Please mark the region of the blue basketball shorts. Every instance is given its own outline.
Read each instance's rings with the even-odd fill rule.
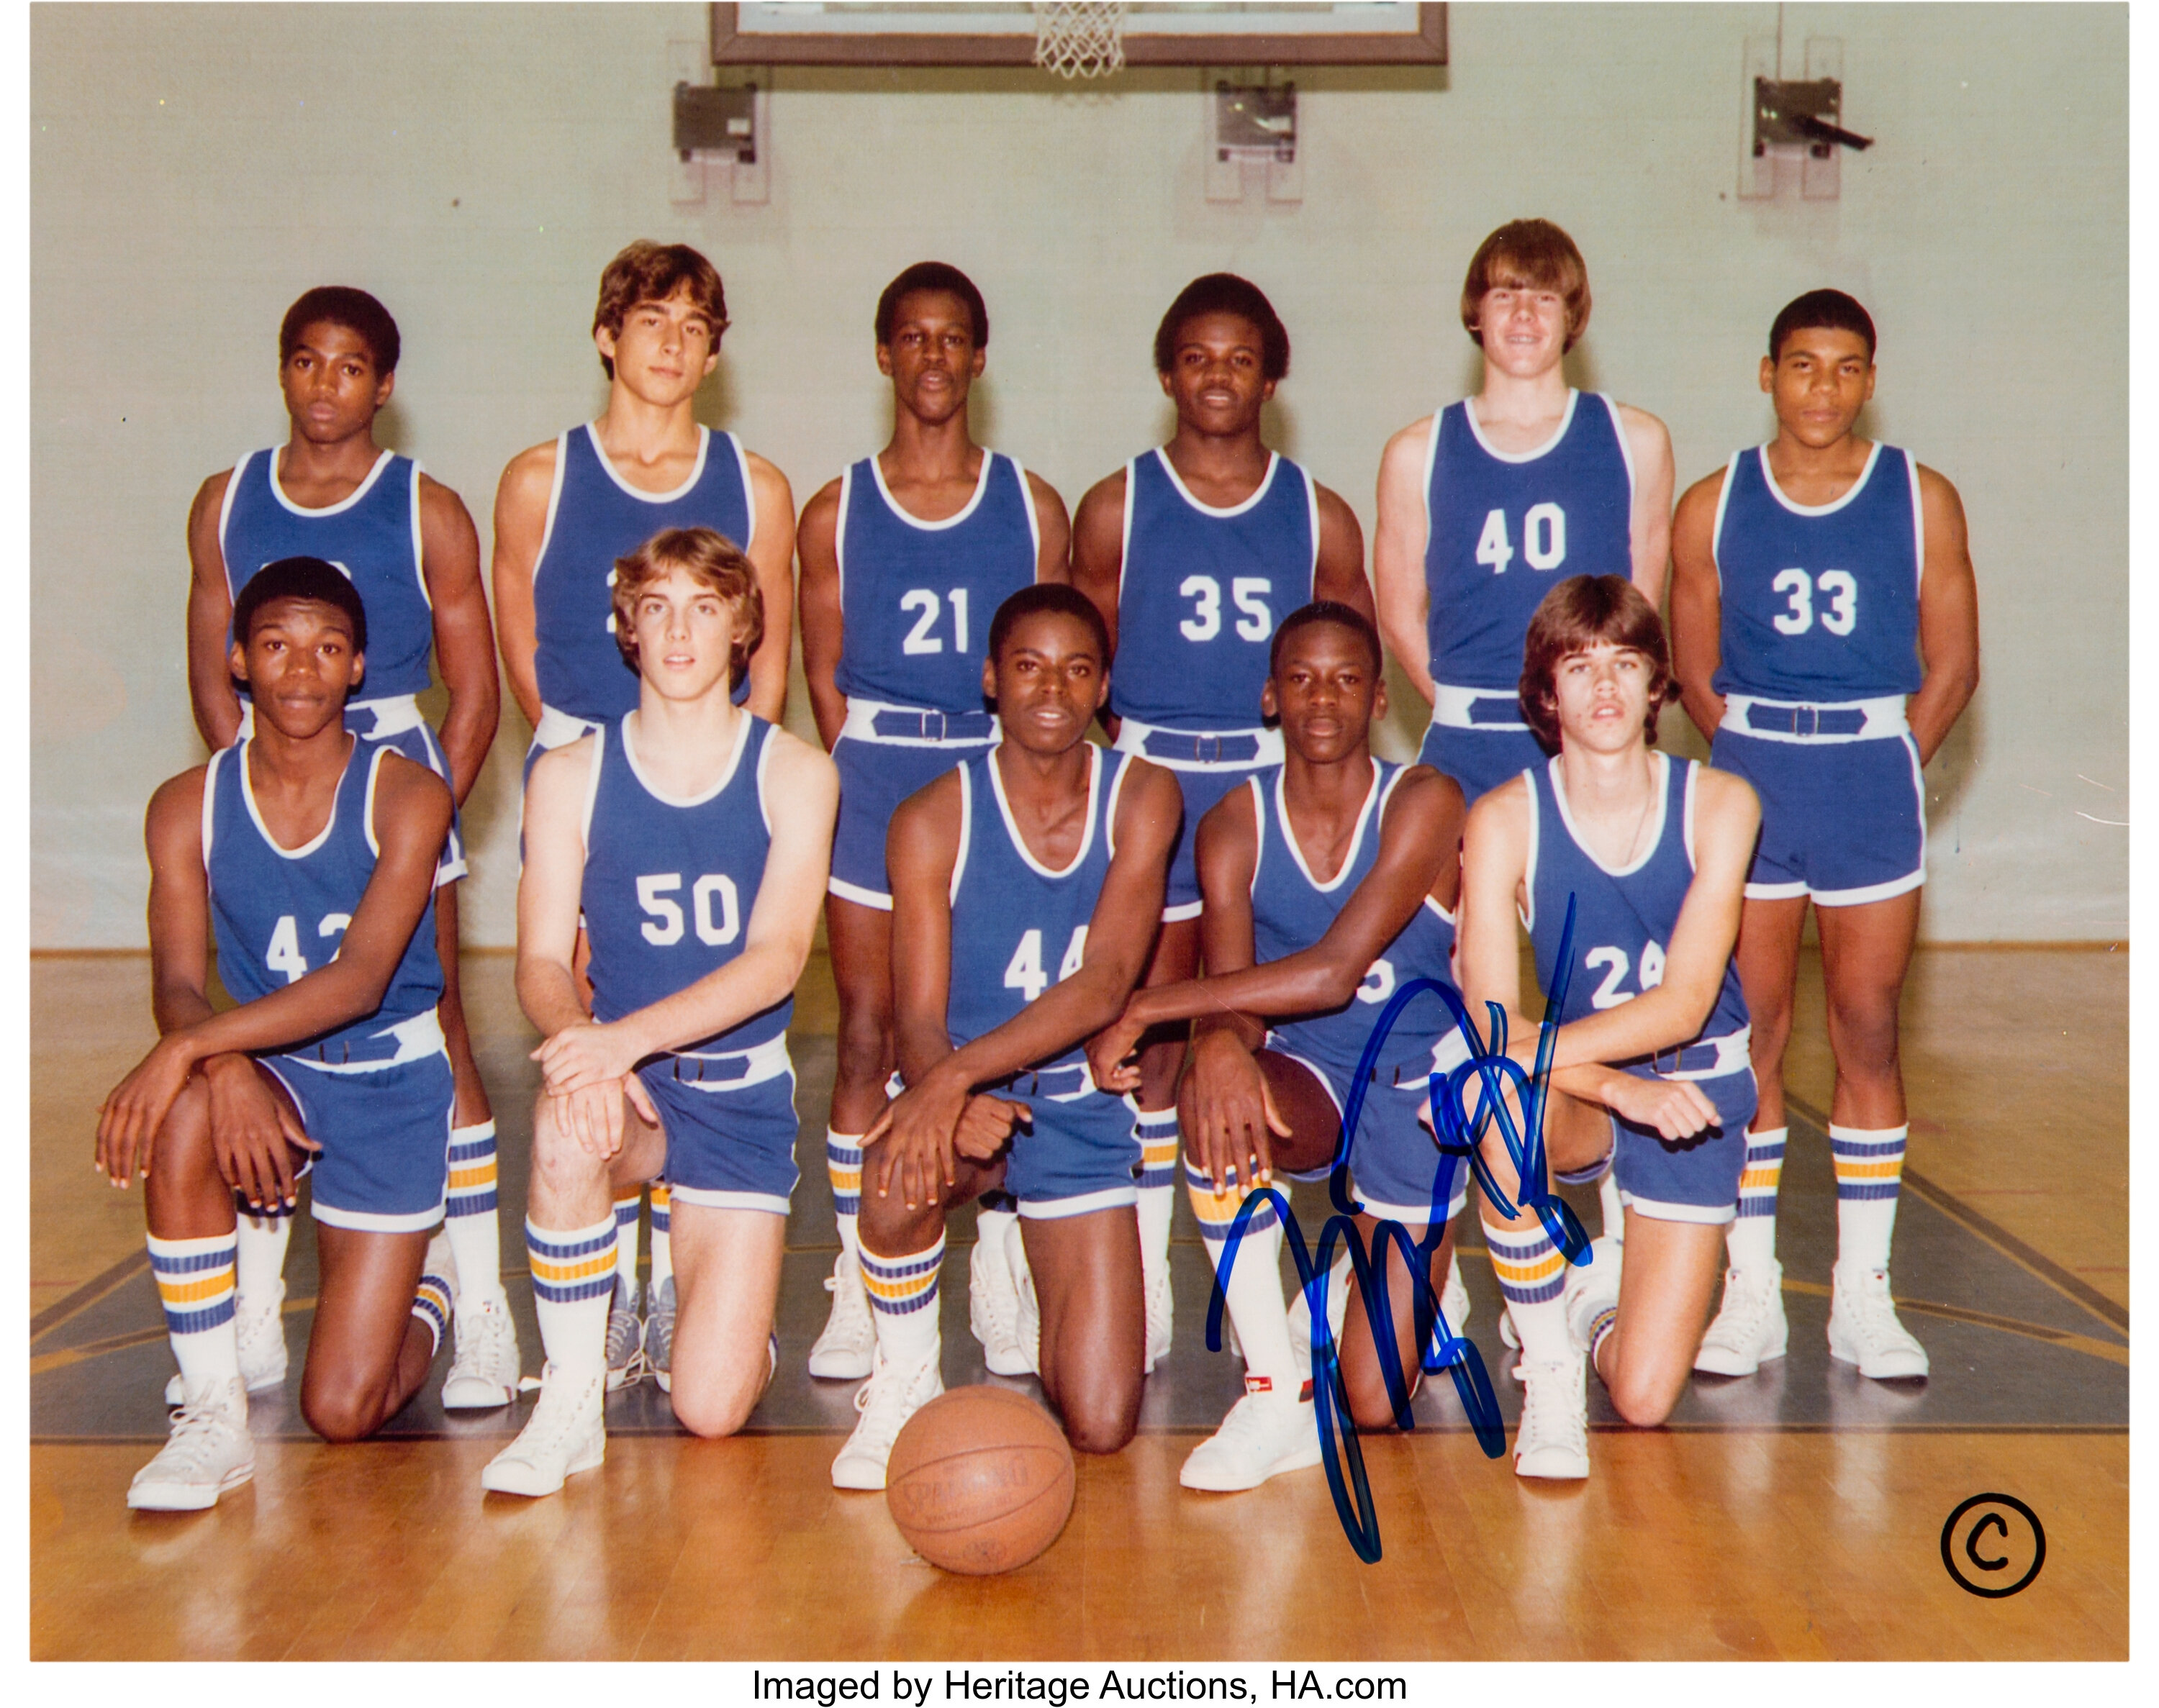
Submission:
[[[443,1219],[448,1175],[448,1145],[454,1099],[453,1076],[437,1033],[433,1052],[406,1061],[363,1069],[335,1067],[293,1054],[266,1055],[256,1058],[290,1092],[308,1136],[323,1147],[312,1165],[312,1211],[317,1220],[337,1227],[379,1233],[425,1232]]]
[[[1162,919],[1165,923],[1198,918],[1202,909],[1201,891],[1196,868],[1196,836],[1199,822],[1213,806],[1245,781],[1260,766],[1256,764],[1170,769],[1183,794],[1183,814],[1168,872]]]
[[[1027,1105],[1028,1121],[1014,1130],[1002,1188],[1017,1198],[1022,1217],[1051,1220],[1137,1203],[1136,1174],[1142,1151],[1134,1130],[1137,1110],[1131,1099],[1095,1089],[1083,1065],[1018,1076],[1007,1085],[986,1088],[996,1095]]]
[[[1718,1111],[1718,1123],[1688,1141],[1667,1141],[1655,1130],[1609,1115],[1614,1141],[1614,1172],[1622,1202],[1643,1216],[1659,1220],[1722,1224],[1734,1219],[1746,1157],[1746,1129],[1757,1108],[1757,1084],[1751,1066],[1694,1081]],[[1627,1069],[1642,1078],[1656,1077],[1646,1067]]]
[[[1919,887],[1924,882],[1926,841],[1923,779],[1915,742],[1908,731],[1892,736],[1846,741],[1774,740],[1727,727],[1716,731],[1710,763],[1750,782],[1761,799],[1763,828],[1745,892],[1750,900],[1810,897],[1820,906],[1847,906],[1887,899]]]
[[[921,745],[874,741],[842,733],[831,753],[840,775],[840,795],[828,887],[829,893],[857,904],[889,912],[893,905],[886,862],[887,834],[893,815],[903,800],[993,744],[989,742]]]
[[[1428,726],[1418,753],[1418,762],[1455,779],[1468,804],[1524,771],[1544,765],[1549,758],[1533,732],[1525,727],[1463,727],[1435,722]]]
[[[794,1156],[800,1126],[794,1103],[795,1078],[784,1035],[753,1051],[712,1058],[668,1054],[639,1066],[638,1075],[658,1110],[666,1141],[665,1177],[673,1197],[681,1203],[712,1208],[763,1211],[785,1216],[799,1176]],[[699,1075],[733,1072],[739,1076],[722,1080]]]
[[[1379,1219],[1396,1221],[1408,1229],[1429,1225],[1437,1177],[1443,1162],[1452,1162],[1452,1181],[1445,1216],[1449,1220],[1464,1209],[1470,1172],[1467,1158],[1442,1158],[1432,1131],[1421,1118],[1427,1099],[1430,1071],[1448,1071],[1468,1058],[1468,1048],[1458,1031],[1451,1028],[1436,1045],[1431,1063],[1396,1071],[1390,1079],[1369,1084],[1347,1154],[1354,1194],[1364,1212]],[[1325,1089],[1339,1119],[1345,1116],[1358,1063],[1318,1059],[1297,1053],[1271,1035],[1266,1047],[1307,1069]]]

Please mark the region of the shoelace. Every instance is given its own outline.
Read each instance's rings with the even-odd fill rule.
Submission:
[[[212,1454],[218,1430],[236,1431],[237,1426],[220,1408],[190,1403],[183,1405],[173,1414],[171,1436],[158,1457],[168,1457],[182,1466],[199,1467]]]

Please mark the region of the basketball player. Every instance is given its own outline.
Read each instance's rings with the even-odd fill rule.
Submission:
[[[1155,932],[1181,802],[1172,779],[1128,753],[1110,753],[1084,738],[1107,694],[1108,636],[1092,603],[1068,586],[1041,583],[1010,596],[992,620],[982,687],[1000,716],[1001,742],[909,797],[895,813],[888,838],[898,1057],[906,1087],[866,1136],[859,1233],[864,1279],[876,1319],[876,1367],[857,1397],[863,1416],[831,1467],[836,1488],[882,1489],[891,1444],[909,1416],[942,1390],[937,1293],[947,1210],[993,1188],[1017,1197],[1028,1271],[1021,1334],[1074,1446],[1093,1453],[1117,1451],[1134,1433],[1144,1370],[1146,1323],[1134,1176],[1138,1157],[1130,1101],[1095,1088],[1080,1045],[1117,1016],[1141,974]]]
[[[148,1250],[184,1389],[167,1445],[132,1481],[127,1504],[151,1510],[203,1509],[251,1477],[254,1462],[236,1319],[236,1195],[256,1212],[294,1206],[297,1176],[312,1159],[321,1277],[299,1403],[310,1427],[331,1441],[363,1438],[397,1411],[423,1382],[447,1322],[450,1283],[422,1258],[443,1210],[454,1089],[437,1008],[443,992],[432,910],[453,808],[451,790],[430,769],[345,727],[348,694],[361,681],[369,627],[353,583],[324,560],[294,556],[258,568],[236,595],[227,667],[253,694],[252,732],[159,788],[148,812],[154,1007],[162,1038],[101,1105],[96,1162],[117,1188],[144,1176]],[[213,955],[219,979],[239,1006],[216,1012],[208,992]]]
[[[1254,774],[1207,814],[1197,838],[1206,978],[1140,990],[1088,1052],[1098,1084],[1128,1089],[1139,1076],[1121,1056],[1152,1024],[1193,1019],[1193,1058],[1179,1093],[1188,1190],[1217,1271],[1242,1200],[1276,1171],[1310,1178],[1332,1167],[1359,1062],[1380,1009],[1401,984],[1421,976],[1449,982],[1464,805],[1455,782],[1421,766],[1405,768],[1372,757],[1369,727],[1386,709],[1379,637],[1369,619],[1349,606],[1318,602],[1290,613],[1275,634],[1262,709],[1281,722],[1285,763]],[[1300,1349],[1284,1307],[1279,1272],[1281,1234],[1271,1207],[1262,1206],[1249,1224],[1223,1290],[1246,1364],[1245,1392],[1215,1435],[1188,1457],[1179,1479],[1188,1488],[1240,1490],[1321,1460],[1310,1390],[1308,1332]],[[1421,1357],[1411,1277],[1395,1246],[1375,1250],[1377,1224],[1392,1219],[1421,1241],[1428,1225],[1439,1154],[1419,1118],[1431,1073],[1466,1058],[1452,1017],[1433,995],[1391,1030],[1376,1064],[1349,1152],[1365,1250],[1387,1265],[1397,1364],[1414,1389]],[[1369,1322],[1346,1281],[1329,1291],[1348,1307],[1341,1356],[1352,1416],[1361,1427],[1385,1428],[1395,1413]],[[1458,1186],[1445,1214],[1451,1219],[1464,1201]]]
[[[539,754],[619,720],[639,705],[639,679],[617,645],[610,587],[616,562],[666,528],[708,526],[742,548],[756,568],[766,619],[764,639],[733,689],[736,702],[775,724],[784,717],[793,595],[794,509],[786,478],[729,432],[708,431],[695,419],[696,394],[715,367],[727,320],[721,276],[696,249],[639,240],[628,246],[603,269],[591,334],[610,388],[602,416],[520,453],[506,467],[497,492],[492,577],[502,656],[514,696],[535,731],[526,772]],[[622,1290],[609,1325],[610,1386],[635,1379],[642,1367],[665,1374],[676,1313],[665,1193],[654,1193],[651,1276],[639,1324],[636,1240],[641,1188],[631,1186],[616,1204],[623,1234]]]
[[[1514,1059],[1532,1068],[1540,1040],[1522,1001],[1515,919],[1525,921],[1546,992],[1566,981],[1542,1133],[1554,1174],[1612,1160],[1624,1211],[1623,1228],[1594,1241],[1587,1264],[1571,1267],[1520,1198],[1520,1183],[1495,1124],[1483,1152],[1516,1215],[1485,1203],[1487,1246],[1520,1340],[1525,1391],[1514,1457],[1520,1476],[1566,1479],[1587,1476],[1584,1353],[1627,1421],[1646,1427],[1663,1421],[1689,1378],[1736,1203],[1756,1090],[1747,1058],[1747,1012],[1732,960],[1746,871],[1760,820],[1754,794],[1740,779],[1652,751],[1657,713],[1673,691],[1661,623],[1637,588],[1619,576],[1569,577],[1544,597],[1529,625],[1519,691],[1530,728],[1558,753],[1484,795],[1471,810],[1464,843],[1459,967],[1471,1015],[1501,1005]],[[1572,934],[1564,966],[1559,955],[1571,914]],[[1616,1240],[1624,1238],[1623,1291]]]
[[[1753,1064],[1762,1087],[1722,1309],[1702,1346],[1697,1369],[1739,1376],[1785,1353],[1788,1338],[1773,1223],[1787,1131],[1781,1066],[1790,1030],[1801,929],[1810,900],[1816,908],[1835,1077],[1829,1126],[1838,1188],[1838,1247],[1828,1332],[1831,1354],[1873,1379],[1925,1377],[1928,1354],[1896,1317],[1887,1271],[1908,1129],[1898,1043],[1898,1005],[1916,932],[1926,853],[1923,772],[1975,691],[1979,673],[1976,594],[1962,507],[1954,486],[1907,453],[1860,437],[1857,422],[1875,388],[1875,328],[1865,308],[1844,292],[1818,289],[1790,302],[1775,319],[1759,378],[1777,416],[1777,437],[1689,489],[1675,518],[1672,613],[1675,665],[1689,715],[1713,741],[1712,764],[1750,780],[1763,800],[1763,835],[1747,885],[1737,965],[1754,1022]]]
[[[862,1136],[885,1104],[885,1084],[893,1069],[889,890],[885,867],[885,835],[897,804],[945,770],[988,748],[996,732],[981,691],[988,619],[1008,594],[1033,582],[1066,580],[1070,524],[1059,494],[1012,459],[976,446],[970,434],[967,395],[985,366],[989,320],[980,290],[956,267],[927,261],[905,268],[880,294],[874,321],[878,368],[893,381],[893,432],[885,448],[822,487],[805,508],[798,535],[803,663],[820,733],[841,772],[841,804],[826,911],[832,967],[839,999],[838,1051],[826,1154],[841,1247],[829,1286],[834,1296],[830,1321],[809,1353],[813,1376],[860,1379],[871,1370],[875,1338],[856,1244]],[[974,1313],[991,1371],[1008,1375],[1027,1369],[1017,1341],[1017,1292],[1004,1257],[1013,1216],[1003,1204],[982,1209],[975,1258]]]
[[[1654,610],[1662,604],[1674,479],[1670,437],[1661,421],[1636,408],[1568,386],[1563,360],[1587,329],[1592,305],[1585,261],[1568,234],[1546,220],[1513,220],[1490,233],[1471,258],[1459,306],[1463,326],[1483,354],[1480,391],[1400,431],[1387,443],[1380,471],[1373,568],[1380,630],[1412,686],[1433,707],[1419,760],[1456,779],[1469,801],[1545,758],[1516,697],[1523,642],[1530,615],[1556,581],[1576,574],[1629,577]],[[1616,1189],[1607,1177],[1600,1187],[1605,1230],[1621,1226]]]
[[[1169,871],[1163,925],[1145,977],[1149,985],[1188,980],[1199,971],[1200,893],[1193,847],[1204,812],[1259,767],[1281,762],[1281,736],[1263,726],[1259,709],[1270,641],[1281,615],[1317,598],[1337,601],[1370,615],[1360,527],[1348,505],[1263,441],[1261,412],[1290,367],[1290,338],[1272,305],[1257,286],[1229,273],[1195,278],[1178,294],[1157,329],[1153,355],[1160,384],[1178,412],[1171,443],[1142,454],[1089,489],[1074,515],[1072,581],[1101,611],[1116,657],[1109,727],[1119,748],[1172,770],[1183,794],[1183,825]],[[1137,1133],[1143,1150],[1140,1212],[1148,1281],[1148,1366],[1169,1349],[1173,1317],[1167,1255],[1178,1152],[1175,1092],[1185,1044],[1182,1027],[1142,1052]]]
[[[372,423],[393,392],[401,341],[395,321],[376,299],[361,290],[331,286],[306,292],[287,311],[280,329],[280,384],[291,427],[286,445],[251,453],[199,488],[188,523],[192,578],[188,609],[189,692],[198,728],[211,749],[226,748],[250,728],[251,710],[236,691],[228,665],[233,601],[264,564],[298,554],[323,557],[349,576],[374,619],[367,675],[346,712],[348,727],[368,741],[385,743],[443,777],[460,804],[472,789],[498,726],[499,694],[475,529],[458,495],[375,440]],[[455,1352],[442,1395],[447,1409],[506,1405],[519,1378],[519,1349],[500,1276],[494,1118],[463,1017],[458,984],[457,880],[469,869],[453,815],[433,919],[443,991],[441,1022],[458,1088],[446,1222],[455,1256]],[[242,1378],[251,1390],[277,1387],[286,1376],[282,1271],[291,1224],[277,1206],[241,1217],[236,1315]],[[430,686],[430,653],[438,664],[448,703],[439,739],[427,725],[415,697]],[[181,1379],[174,1378],[167,1397],[178,1404]]]
[[[797,1127],[785,1030],[823,894],[837,792],[831,761],[731,700],[763,629],[760,578],[747,556],[710,529],[666,530],[617,562],[613,593],[623,655],[639,670],[637,710],[538,761],[527,784],[517,973],[520,1005],[543,1035],[527,1240],[547,1369],[526,1427],[482,1473],[484,1489],[541,1496],[603,1460],[608,1304],[615,1286],[617,1191],[664,1177],[679,1219],[679,1333],[666,1383],[676,1417],[695,1434],[722,1436],[741,1427],[769,1382],[777,1351],[772,1333]],[[582,921],[590,947],[590,1012],[574,965]]]

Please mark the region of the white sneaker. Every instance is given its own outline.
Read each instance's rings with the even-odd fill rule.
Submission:
[[[1832,1358],[1857,1365],[1861,1375],[1877,1379],[1926,1377],[1930,1366],[1925,1348],[1902,1325],[1896,1314],[1886,1269],[1851,1273],[1841,1265],[1833,1271],[1832,1302],[1828,1326],[1828,1343]]]
[[[1441,1296],[1441,1305],[1450,1328],[1455,1335],[1467,1338],[1471,1310],[1471,1301],[1461,1276],[1457,1258],[1451,1251],[1449,1263]]]
[[[1587,1448],[1586,1360],[1578,1355],[1561,1363],[1520,1366],[1525,1390],[1515,1447],[1515,1473],[1522,1478],[1562,1480],[1587,1478],[1590,1470]]]
[[[831,1480],[836,1488],[875,1491],[884,1489],[886,1465],[894,1441],[909,1417],[944,1390],[937,1351],[910,1369],[888,1366],[880,1348],[871,1376],[855,1395],[855,1404],[862,1416],[831,1466]]]
[[[807,1360],[810,1376],[828,1379],[859,1379],[868,1375],[872,1369],[875,1345],[874,1323],[857,1256],[843,1247],[835,1261],[833,1271],[822,1285],[834,1297],[827,1323],[812,1346]]]
[[[1215,1434],[1193,1449],[1180,1470],[1179,1481],[1184,1488],[1207,1492],[1235,1492],[1256,1488],[1279,1473],[1318,1466],[1322,1457],[1313,1404],[1296,1394],[1276,1395],[1266,1376],[1246,1376],[1247,1394],[1235,1405]]]
[[[677,1314],[675,1277],[671,1273],[662,1281],[649,1299],[643,1328],[643,1361],[661,1392],[671,1393],[671,1346]]]
[[[1606,1309],[1618,1307],[1622,1267],[1622,1249],[1618,1240],[1606,1234],[1592,1241],[1589,1253],[1592,1261],[1586,1265],[1568,1264],[1562,1289],[1568,1329],[1575,1350],[1587,1355],[1590,1350],[1590,1333],[1597,1315]]]
[[[1727,1270],[1721,1309],[1705,1334],[1692,1367],[1697,1371],[1729,1376],[1753,1374],[1762,1363],[1785,1356],[1788,1345],[1788,1324],[1781,1296],[1781,1264],[1773,1260],[1765,1272],[1751,1273],[1737,1267]]]
[[[1499,1333],[1503,1343],[1509,1349],[1520,1350],[1520,1340],[1509,1307],[1503,1298],[1499,1317]]]
[[[489,1462],[480,1475],[483,1490],[537,1498],[560,1491],[567,1476],[599,1467],[604,1460],[605,1447],[603,1408],[605,1390],[604,1373],[598,1373],[577,1384],[560,1374],[551,1363],[543,1368],[540,1397],[526,1425],[515,1441]]]
[[[643,1357],[643,1328],[639,1313],[639,1293],[634,1281],[619,1276],[610,1302],[606,1337],[606,1391],[613,1393],[641,1380],[645,1369]]]
[[[171,1435],[163,1449],[133,1478],[126,1500],[130,1509],[159,1511],[201,1510],[214,1506],[223,1493],[251,1480],[255,1463],[254,1447],[247,1431],[246,1392],[239,1379],[225,1381],[222,1391],[207,1390],[189,1397],[170,1420]]]
[[[1145,1343],[1144,1373],[1150,1374],[1171,1349],[1173,1335],[1173,1297],[1168,1265],[1166,1261],[1145,1291]]]
[[[244,1299],[236,1302],[235,1324],[238,1344],[239,1370],[246,1391],[255,1392],[282,1387],[288,1370],[288,1356],[282,1317],[286,1287],[281,1276],[271,1296],[256,1306]],[[163,1400],[168,1407],[179,1407],[186,1402],[184,1379],[176,1372],[165,1385]]]
[[[511,1402],[521,1374],[521,1355],[507,1298],[499,1288],[493,1297],[459,1296],[454,1317],[454,1354],[442,1390],[441,1403],[446,1410],[494,1409]]]
[[[991,1374],[1010,1377],[1033,1374],[1034,1366],[1021,1333],[1019,1291],[1009,1243],[1020,1238],[1017,1219],[1009,1226],[1009,1240],[978,1239],[970,1259],[970,1327],[974,1336],[983,1348],[986,1368]],[[1019,1266],[1024,1266],[1023,1246]]]

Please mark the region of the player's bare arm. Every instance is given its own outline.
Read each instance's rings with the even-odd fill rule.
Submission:
[[[1375,619],[1372,588],[1364,572],[1363,531],[1353,510],[1338,494],[1322,484],[1316,490],[1320,524],[1319,547],[1314,569],[1313,598],[1347,603],[1369,619]]]
[[[1660,419],[1630,405],[1617,405],[1621,429],[1626,439],[1634,477],[1629,530],[1633,582],[1653,608],[1661,608],[1670,551],[1673,494],[1676,482],[1670,433]]]
[[[1907,716],[1923,764],[1932,758],[1975,692],[1979,679],[1979,639],[1975,575],[1970,555],[1966,522],[1960,496],[1951,483],[1931,468],[1920,464],[1918,473],[1925,548],[1920,585],[1918,629],[1924,674],[1920,689],[1908,703]]]
[[[189,689],[194,722],[206,746],[214,751],[230,746],[238,735],[242,718],[239,699],[230,683],[228,656],[231,598],[219,533],[220,518],[232,471],[229,469],[208,478],[199,489],[190,510],[187,527],[190,580],[187,611]]]
[[[1048,483],[1031,471],[1027,472],[1027,484],[1040,540],[1036,577],[1038,582],[1069,583],[1071,577],[1072,522],[1062,498]]]
[[[533,581],[545,537],[548,505],[557,473],[557,442],[550,440],[522,451],[506,466],[499,484],[494,514],[494,553],[490,572],[497,641],[512,695],[530,724],[536,727],[543,712],[536,673],[537,633]]]
[[[497,731],[500,714],[500,687],[494,655],[494,639],[480,574],[479,541],[470,515],[458,494],[422,474],[420,484],[422,567],[432,610],[437,665],[449,700],[439,733],[454,798],[460,804],[468,797]]]
[[[1670,553],[1672,568],[1670,633],[1673,671],[1688,716],[1706,738],[1713,739],[1723,714],[1723,698],[1711,686],[1721,655],[1721,590],[1714,554],[1715,518],[1727,470],[1722,468],[1691,486],[1680,499],[1671,525]]]
[[[1429,704],[1435,694],[1429,668],[1429,591],[1424,564],[1429,535],[1423,489],[1424,474],[1434,422],[1428,417],[1395,433],[1385,448],[1378,479],[1376,527],[1373,551],[1373,577],[1377,624],[1386,646],[1420,696]]]
[[[794,605],[793,573],[795,554],[795,516],[791,489],[784,475],[768,460],[754,453],[748,453],[754,532],[748,554],[757,575],[765,614],[765,629],[758,648],[748,662],[748,710],[776,725],[784,717]]]
[[[804,668],[814,718],[821,740],[828,751],[837,743],[845,722],[847,701],[835,681],[844,641],[843,608],[837,555],[838,507],[842,482],[836,479],[820,489],[804,508],[795,541],[800,571],[797,592]]]
[[[1117,639],[1117,618],[1122,563],[1126,472],[1122,467],[1092,486],[1082,498],[1072,524],[1069,582],[1095,605],[1108,629],[1113,659]]]

